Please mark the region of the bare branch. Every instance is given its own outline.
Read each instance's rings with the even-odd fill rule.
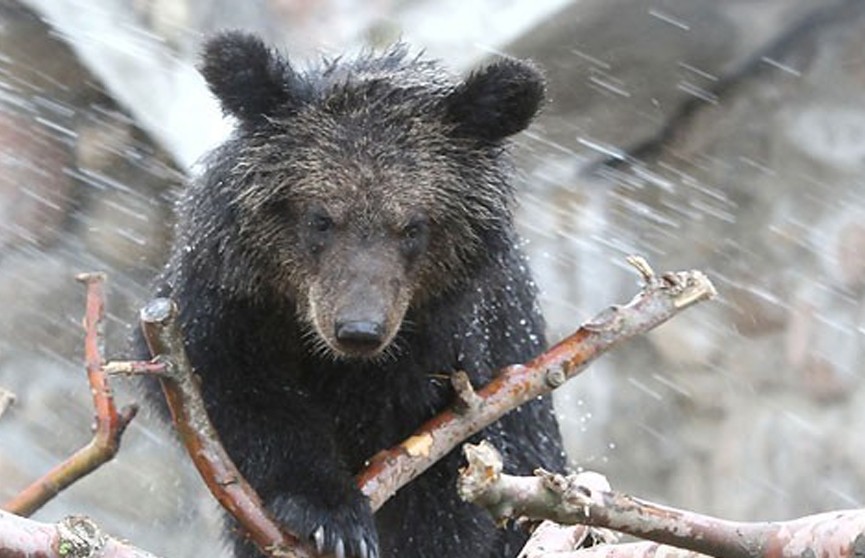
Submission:
[[[499,371],[493,381],[471,396],[463,394],[455,410],[446,410],[429,421],[404,442],[373,457],[365,471],[359,475],[358,483],[376,510],[400,488],[418,476],[460,443],[520,405],[554,389],[584,370],[590,362],[617,344],[657,326],[691,305],[714,296],[715,291],[710,281],[699,271],[667,273],[657,277],[641,257],[631,257],[628,261],[637,268],[646,284],[641,292],[626,306],[614,306],[606,310],[548,351],[526,364],[509,366]],[[461,400],[468,397],[470,405]]]
[[[644,541],[640,542],[617,544],[606,544],[565,552],[537,554],[527,558],[708,558],[705,554],[661,544]]]
[[[550,521],[543,521],[534,530],[517,558],[563,558],[580,556],[578,552],[601,545],[605,548],[616,548],[607,543],[615,543],[619,540],[620,535],[610,530],[591,527],[583,525],[563,525]]]
[[[55,524],[41,523],[0,510],[0,541],[2,545],[0,556],[7,558],[155,558],[156,556],[119,540],[105,535],[93,521],[83,516],[70,516]]]
[[[170,299],[155,299],[146,305],[140,315],[142,329],[151,352],[166,368],[160,379],[177,431],[190,456],[209,489],[224,508],[233,515],[263,553],[268,556],[306,558],[316,555],[302,544],[296,536],[284,530],[265,510],[258,496],[237,469],[220,442],[218,434],[209,419],[192,368],[185,351],[182,334],[176,322],[177,308]]]
[[[564,553],[571,552],[583,546],[583,541],[587,537],[590,528],[582,525],[562,525],[549,521],[543,521],[534,530],[517,558],[546,558],[550,556],[558,557]]]
[[[96,412],[96,429],[90,442],[4,504],[3,509],[22,516],[30,515],[68,486],[113,458],[118,450],[123,432],[138,410],[136,406],[129,406],[117,411],[107,377],[102,369],[104,344],[103,339],[103,323],[105,307],[104,280],[106,275],[100,273],[80,274],[77,279],[86,285],[86,311],[84,320],[86,369]]]
[[[502,519],[522,517],[549,520],[565,524],[579,524],[606,528],[675,547],[720,558],[745,558],[785,556],[817,556],[849,557],[861,555],[865,548],[865,510],[836,511],[782,522],[734,522],[659,505],[609,490],[598,490],[580,482],[578,474],[566,476],[540,471],[533,477],[503,475],[501,455],[488,442],[476,446],[467,443],[464,448],[469,465],[461,471],[459,490],[464,499],[486,507],[495,518]],[[632,556],[648,556],[661,550],[644,545],[630,549],[641,553]],[[585,555],[574,552],[573,558]]]

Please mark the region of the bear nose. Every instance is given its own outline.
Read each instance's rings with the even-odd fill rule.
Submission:
[[[384,331],[384,327],[382,323],[371,321],[346,321],[342,322],[338,322],[335,327],[335,335],[337,340],[341,343],[361,349],[370,349],[378,347],[383,340]]]

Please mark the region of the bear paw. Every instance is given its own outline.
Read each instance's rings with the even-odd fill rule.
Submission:
[[[358,492],[347,502],[335,509],[327,509],[307,498],[294,496],[279,497],[271,507],[277,519],[283,523],[293,532],[313,545],[318,553],[339,558],[379,558],[378,537],[372,512],[366,498]]]

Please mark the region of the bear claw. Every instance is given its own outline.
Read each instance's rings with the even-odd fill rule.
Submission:
[[[368,541],[362,532],[352,533],[356,536],[348,540],[348,544],[344,538],[326,530],[325,525],[319,525],[312,533],[310,537],[318,554],[333,556],[333,558],[378,558],[378,554],[375,542]]]
[[[306,541],[318,554],[332,558],[379,558],[378,539],[374,518],[367,499],[359,491],[341,506],[318,507],[310,498],[298,495],[291,496],[285,495],[279,497],[268,506],[276,519],[285,525],[289,531],[306,536]]]
[[[320,555],[324,550],[324,541],[325,537],[324,532],[324,526],[319,526],[313,533],[313,537],[315,544],[316,550]]]

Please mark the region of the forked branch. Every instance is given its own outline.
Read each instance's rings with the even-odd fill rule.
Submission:
[[[105,275],[101,273],[87,273],[77,276],[77,280],[86,285],[86,310],[84,320],[86,369],[96,413],[96,425],[94,435],[88,444],[38,479],[4,504],[2,508],[17,515],[28,516],[34,512],[67,487],[114,457],[118,450],[123,432],[137,412],[137,407],[132,405],[117,411],[107,376],[103,369],[104,340],[103,323],[105,308],[104,283]]]

